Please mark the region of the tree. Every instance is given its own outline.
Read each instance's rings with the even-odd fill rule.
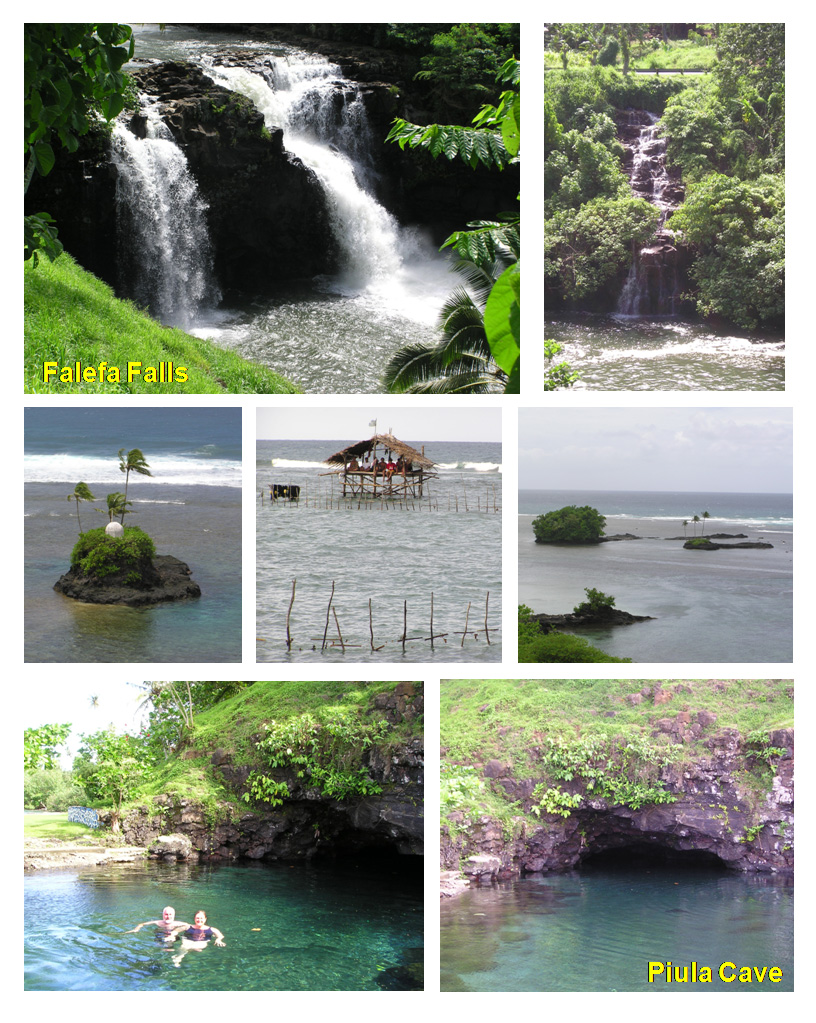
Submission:
[[[150,708],[148,724],[142,735],[147,753],[153,763],[161,763],[194,733],[194,715],[224,700],[231,698],[255,683],[253,682],[212,681],[151,681],[139,684],[143,692],[140,709]]]
[[[537,543],[595,544],[603,534],[606,523],[605,517],[595,509],[589,506],[578,507],[573,504],[557,510],[540,515],[534,519],[532,525]]]
[[[72,727],[70,723],[50,724],[24,730],[24,767],[25,771],[43,769],[49,770],[59,767],[58,749],[65,744]]]
[[[684,529],[684,536],[686,536],[687,532],[688,520],[683,520],[682,525]]]
[[[127,506],[132,505],[132,502],[126,501],[125,494],[118,492],[107,494],[106,500],[107,504],[107,513],[101,509],[96,509],[102,514],[108,514],[109,522],[112,522],[115,516],[122,515],[122,521],[125,514],[132,514],[127,510]]]
[[[487,393],[506,390],[507,377],[493,359],[485,325],[485,308],[497,279],[512,256],[494,249],[497,258],[490,262],[458,261],[453,268],[467,286],[457,288],[447,299],[440,313],[441,338],[437,341],[416,343],[399,349],[389,362],[384,375],[385,387],[393,393]]]
[[[125,449],[121,448],[118,453],[120,464],[120,470],[126,474],[126,487],[120,520],[123,524],[125,512],[125,506],[131,502],[127,502],[127,491],[130,471],[133,471],[139,474],[152,477],[152,473],[149,470],[149,466],[142,453],[139,449],[133,449],[125,455]]]
[[[709,520],[710,516],[707,510],[702,513],[703,525],[705,525],[705,520]],[[702,529],[701,531],[701,535],[705,535],[703,534],[702,533]]]
[[[596,588],[586,588],[585,586],[584,590],[587,599],[577,605],[573,609],[573,613],[577,615],[602,615],[614,608],[615,602],[615,597],[604,593]]]
[[[700,521],[700,516],[696,514],[693,517],[692,521],[694,525],[694,536],[696,536],[696,526]]]
[[[88,487],[83,481],[76,484],[73,492],[66,497],[69,503],[72,499],[76,501],[76,506],[79,530],[80,534],[82,534],[79,512],[79,501],[95,501],[96,499]]]
[[[493,282],[482,312],[483,329],[492,360],[503,375],[505,393],[520,393],[520,265],[518,247],[520,221],[518,214],[508,214],[503,221],[479,221],[468,224],[468,230],[456,232],[445,241],[442,248],[451,247],[462,261],[470,262],[484,270],[500,250],[513,252],[515,258]],[[484,105],[472,122],[476,127],[434,124],[421,126],[396,118],[386,139],[404,147],[425,149],[435,158],[442,155],[449,159],[459,158],[474,168],[480,163],[500,170],[509,164],[518,162],[520,149],[520,63],[513,58],[505,61],[496,78],[510,87],[503,90],[496,105]],[[439,381],[434,389],[443,392],[448,376],[454,376],[456,390],[484,390],[483,373],[475,373],[472,387],[463,386],[457,359],[448,364],[457,367],[452,373],[447,372],[443,359]],[[405,349],[405,360],[410,364],[417,353]]]
[[[55,164],[54,146],[59,145],[74,153],[78,147],[78,137],[88,133],[95,114],[110,122],[124,107],[125,77],[120,68],[133,56],[132,32],[129,26],[116,24],[59,24],[32,23],[24,25],[24,105],[25,193],[35,173],[47,175]],[[39,213],[25,218],[25,259],[32,257],[36,267],[39,250],[53,261],[62,251],[53,220],[47,213]]]
[[[74,766],[90,800],[110,804],[112,808],[112,830],[118,832],[122,805],[136,791],[146,772],[146,765],[140,761],[138,739],[127,734],[117,735],[113,727],[88,735],[81,735],[82,742]]]

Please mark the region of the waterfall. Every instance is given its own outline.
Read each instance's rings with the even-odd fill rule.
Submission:
[[[238,67],[208,66],[207,73],[219,84],[250,98],[264,117],[267,127],[284,129],[284,146],[316,174],[326,197],[334,237],[341,256],[342,272],[339,290],[352,294],[377,287],[378,282],[390,281],[401,271],[400,230],[394,218],[378,203],[371,189],[376,177],[371,157],[372,140],[360,87],[343,77],[340,68],[318,55],[292,52],[284,56],[268,56],[266,76]]]
[[[670,176],[666,164],[666,140],[660,134],[657,115],[644,111],[629,110],[628,123],[619,130],[631,155],[630,184],[632,192],[658,208],[660,215],[657,230],[649,243],[638,250],[633,245],[633,260],[618,301],[617,312],[629,316],[674,315],[679,298],[680,284],[673,233],[664,226],[669,213],[675,209],[682,197],[678,186]]]
[[[221,297],[212,275],[212,256],[205,215],[207,207],[190,172],[186,158],[162,119],[155,104],[148,104],[140,111],[145,118],[145,138],[139,138],[121,121],[115,122],[112,138],[112,157],[117,170],[117,228],[122,256],[123,291],[166,325],[190,327],[202,307],[214,308]]]

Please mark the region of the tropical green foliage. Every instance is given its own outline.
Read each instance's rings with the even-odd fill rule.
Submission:
[[[581,637],[554,631],[544,634],[537,621],[532,618],[532,611],[527,605],[518,605],[518,663],[627,663],[630,659],[613,657],[594,647]]]
[[[71,723],[64,724],[48,724],[38,727],[26,729],[24,733],[24,767],[25,771],[42,769],[49,770],[58,768],[59,758],[59,749],[64,745],[71,730]]]
[[[113,727],[81,736],[82,741],[74,762],[74,770],[86,792],[89,800],[97,806],[110,806],[113,814],[113,831],[118,830],[118,820],[123,803],[136,791],[147,770],[141,754],[139,740],[127,734],[117,734]]]
[[[595,588],[583,588],[587,599],[574,607],[573,612],[577,615],[584,615],[589,614],[598,615],[614,608],[615,602],[614,596],[606,594]]]
[[[456,810],[467,812],[478,808],[480,799],[485,789],[485,782],[477,776],[475,768],[471,766],[452,764],[440,764],[440,809],[443,817]]]
[[[669,164],[681,170],[687,199],[667,224],[694,253],[691,299],[702,316],[721,316],[747,329],[782,323],[784,314],[784,25],[780,23],[747,23],[701,26],[683,43],[671,40],[671,26],[584,24],[548,26],[547,47],[563,65],[563,70],[549,70],[545,79],[545,281],[554,301],[590,303],[593,309],[611,306],[634,248],[647,242],[658,222],[637,204],[620,169],[619,152],[609,127],[613,110],[642,109],[662,115]],[[604,51],[611,56],[616,39],[640,66],[710,66],[713,74],[690,77],[630,75],[600,65]],[[684,55],[670,64],[669,55]]]
[[[573,504],[558,510],[551,511],[538,516],[531,523],[537,542],[548,543],[596,543],[603,534],[606,522],[605,518],[595,509],[589,506],[578,507]]]
[[[784,237],[784,182],[781,175],[766,175],[752,182],[712,172],[700,182],[689,186],[686,201],[669,220],[670,227],[700,252],[691,273],[698,286],[697,306],[702,315],[719,314],[742,326],[752,328],[763,322],[781,321],[784,315],[785,242]]]
[[[107,514],[110,522],[117,516],[121,515],[123,520],[124,515],[133,513],[127,508],[133,504],[125,499],[125,493],[117,492],[107,494],[106,499],[107,508],[105,512],[101,509],[96,509],[102,514]]]
[[[265,736],[257,742],[256,747],[268,769],[290,769],[307,787],[317,789],[322,795],[341,800],[380,793],[382,789],[370,776],[366,760],[367,751],[388,732],[389,726],[386,720],[364,721],[353,707],[337,706],[319,722],[312,714],[306,713],[282,722],[273,721],[264,725]],[[288,789],[284,782],[259,771],[253,771],[248,778],[250,789],[244,796],[244,800],[261,799],[273,805],[281,805]]]
[[[79,512],[79,501],[95,501],[96,499],[85,482],[80,482],[76,484],[73,492],[67,496],[67,501],[75,500],[77,513],[78,525],[80,533],[82,533]]]
[[[125,454],[126,448],[121,448],[118,453],[120,471],[126,474],[126,486],[120,521],[123,523],[127,501],[127,491],[130,471],[141,475],[152,477],[149,467],[142,452],[138,449],[133,449]]]
[[[109,122],[123,109],[125,81],[121,68],[133,54],[132,32],[129,26],[116,24],[61,24],[29,23],[24,26],[24,148],[26,156],[25,185],[26,192],[34,174],[48,175],[55,163],[54,147],[59,145],[73,153],[78,147],[78,137],[87,133],[96,114]],[[32,257],[36,266],[40,250],[52,261],[62,252],[62,246],[56,236],[53,219],[43,212],[25,220],[25,259]]]
[[[148,723],[141,735],[146,755],[153,764],[163,763],[186,741],[193,736],[195,716],[223,701],[247,690],[255,682],[219,681],[149,681],[140,684],[145,694],[141,705],[150,707]]]
[[[73,772],[54,768],[48,769],[26,770],[24,774],[24,809],[37,809],[44,808],[50,812],[66,811],[69,806],[82,804],[86,798],[85,790],[75,782]]]
[[[580,378],[578,371],[573,371],[568,363],[564,361],[551,365],[553,361],[563,350],[562,344],[548,338],[544,343],[544,356],[547,361],[548,365],[545,371],[543,390],[552,391],[561,388],[567,388],[573,386]]]
[[[441,247],[451,247],[460,258],[453,270],[463,275],[471,290],[459,289],[452,295],[441,314],[442,337],[438,343],[409,345],[398,351],[387,367],[384,382],[388,390],[396,392],[457,392],[480,393],[493,390],[520,393],[520,300],[519,215],[507,213],[501,220],[470,222],[467,230],[454,232]],[[485,104],[473,119],[474,128],[449,125],[416,126],[397,118],[385,141],[395,141],[402,147],[426,149],[432,155],[460,159],[474,167],[480,163],[500,170],[510,162],[518,162],[520,146],[520,68],[518,60],[507,59],[495,77],[510,87],[503,90],[496,105]]]
[[[549,781],[579,782],[583,794],[589,798],[604,798],[614,805],[622,805],[638,809],[645,805],[673,802],[676,798],[666,787],[660,776],[662,769],[676,762],[683,753],[677,745],[659,744],[642,733],[629,737],[602,734],[577,737],[572,739],[547,737],[541,757],[541,764]],[[532,794],[544,796],[549,790],[548,783],[541,783]]]
[[[155,546],[151,538],[138,527],[125,527],[123,537],[109,537],[103,528],[94,529],[83,534],[74,546],[71,556],[71,566],[78,566],[85,575],[101,579],[109,575],[130,569],[134,570],[142,562],[155,556]]]
[[[485,325],[485,312],[495,286],[508,267],[519,266],[511,262],[515,254],[505,250],[497,239],[492,239],[490,248],[496,254],[493,261],[460,259],[453,268],[463,281],[463,286],[456,289],[449,295],[440,312],[441,337],[435,342],[420,342],[398,349],[386,368],[383,381],[389,391],[397,393],[486,393],[504,390],[507,385],[507,376],[494,360]]]

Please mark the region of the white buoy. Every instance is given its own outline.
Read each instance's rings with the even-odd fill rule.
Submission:
[[[116,521],[112,521],[105,527],[105,531],[108,536],[116,538],[122,538],[124,531],[122,524]]]

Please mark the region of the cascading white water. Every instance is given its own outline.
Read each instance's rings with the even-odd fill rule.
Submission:
[[[212,257],[205,215],[207,207],[200,195],[184,154],[163,121],[155,105],[146,105],[142,111],[146,118],[146,138],[137,138],[121,120],[113,126],[113,160],[117,169],[117,204],[118,230],[127,252],[126,291],[137,302],[147,307],[154,316],[166,325],[189,327],[204,307],[213,309],[221,297],[212,275]]]
[[[343,293],[358,293],[397,276],[402,266],[400,229],[396,221],[377,201],[370,189],[374,171],[370,162],[371,138],[363,99],[356,84],[344,78],[339,68],[319,55],[293,53],[269,58],[271,84],[259,74],[239,67],[207,66],[207,71],[217,83],[250,98],[263,115],[267,126],[284,129],[284,146],[315,173],[326,195],[334,236],[341,253],[342,273],[340,282],[333,282]]]
[[[677,206],[675,188],[666,166],[666,140],[660,134],[657,115],[644,111],[630,111],[629,122],[637,133],[631,144],[632,158],[630,185],[633,193],[647,201],[659,210],[659,219],[653,240],[647,245],[633,252],[633,261],[619,298],[617,312],[627,316],[675,314],[679,286],[673,233],[665,227],[666,218]]]

